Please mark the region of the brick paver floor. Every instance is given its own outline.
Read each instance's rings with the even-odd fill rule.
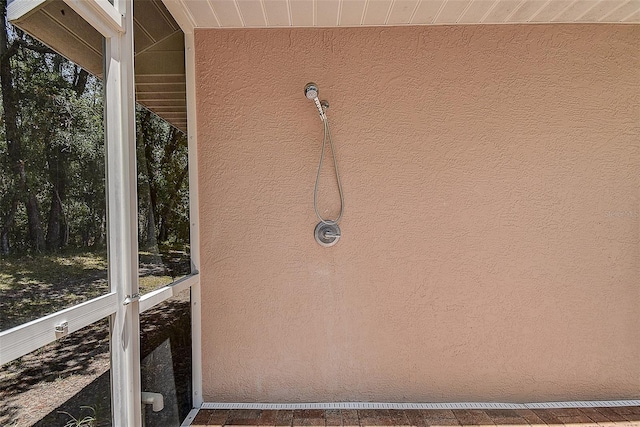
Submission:
[[[630,407],[563,409],[465,410],[249,410],[200,410],[190,426],[348,426],[357,427],[374,426],[415,426],[419,427],[436,426],[537,426],[578,427],[587,426],[610,427],[640,427],[640,406]]]

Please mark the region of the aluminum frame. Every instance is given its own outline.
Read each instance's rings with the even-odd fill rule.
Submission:
[[[194,33],[195,25],[193,20],[185,9],[180,0],[162,0],[165,6],[183,31],[185,38],[185,67],[187,107],[188,150],[189,178],[191,258],[193,274],[200,272],[200,251],[198,170],[196,85],[195,70],[196,66]],[[199,408],[204,403],[203,396],[202,343],[201,298],[201,282],[199,278],[197,282],[192,285],[191,290],[192,358],[192,392],[193,408]]]
[[[113,5],[107,0],[63,0],[79,15],[105,37],[105,122],[107,185],[108,257],[108,278],[110,285],[110,293],[0,333],[0,365],[9,362],[56,340],[62,335],[55,333],[55,328],[67,323],[64,335],[74,332],[103,318],[110,316],[111,372],[112,387],[111,392],[113,425],[134,427],[142,425],[141,403],[139,314],[185,289],[192,288],[192,293],[199,296],[199,222],[197,196],[197,157],[195,153],[195,138],[189,137],[189,163],[191,246],[191,275],[167,285],[139,298],[135,297],[138,293],[137,198],[134,65],[133,22],[133,0],[115,0]],[[39,7],[45,0],[15,0],[8,6],[7,15],[9,20],[15,20]],[[194,329],[199,331],[199,300],[192,297]],[[195,135],[195,123],[189,123],[189,133]],[[191,86],[191,107],[195,106],[193,99],[196,90]],[[201,390],[201,382],[194,384],[194,390]],[[195,61],[191,50],[191,65]],[[191,70],[191,83],[194,75]]]
[[[115,292],[107,294],[74,306],[48,315],[4,331],[0,333],[0,366],[38,349],[60,338],[55,331],[56,326],[67,323],[67,331],[64,335],[72,333],[114,313],[117,309],[117,296]]]
[[[195,56],[194,35],[192,30],[191,32],[185,32],[185,46],[187,101],[188,147],[189,177],[190,220],[191,257],[192,271],[198,273],[198,281],[191,288],[192,360],[192,403],[195,408],[200,407],[204,401],[202,393],[203,385],[202,358],[202,329],[201,306],[201,284],[199,276],[200,264],[200,249],[198,168],[197,135],[196,88],[195,77]]]
[[[118,302],[119,296],[110,276],[110,292],[106,294],[82,303],[48,315],[0,333],[0,364],[6,363],[31,352],[58,339],[53,328],[63,322],[69,322],[68,333],[76,331],[118,311]],[[122,24],[124,17],[106,0],[65,0],[76,12],[99,31],[112,46],[124,37]],[[43,4],[45,0],[14,0],[7,7],[7,16],[9,21],[17,19],[29,13]],[[107,127],[107,135],[114,135],[120,124],[120,119],[115,119],[113,114],[107,113],[105,108],[105,115],[110,123]],[[110,67],[112,79],[110,86],[119,85],[120,77],[115,75],[117,70]],[[110,146],[118,146],[121,138],[110,140],[107,136],[106,145],[108,151]],[[116,91],[111,88],[111,98]],[[107,182],[108,187],[112,186],[114,182]],[[112,99],[111,103],[117,103],[118,99]],[[110,262],[113,254],[108,252]],[[114,62],[109,60],[106,65],[110,65]],[[105,52],[105,57],[110,56],[109,52]],[[127,36],[132,39],[132,33]],[[105,96],[109,95],[107,90]]]
[[[139,302],[135,299],[125,305],[126,300],[138,294],[137,200],[134,65],[133,24],[133,0],[116,0],[113,5],[123,18],[124,32],[115,34],[106,40],[105,83],[106,89],[105,104],[107,152],[106,156],[107,178],[108,269],[109,281],[121,304],[111,318],[111,362],[112,406],[113,425],[138,426],[142,424],[141,406]],[[94,5],[86,8],[90,12],[86,16],[76,10],[93,25],[92,19],[106,20],[105,15],[92,13],[102,0],[85,0],[81,2]]]

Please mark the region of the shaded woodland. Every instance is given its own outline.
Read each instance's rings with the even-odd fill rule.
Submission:
[[[6,0],[0,0],[3,26],[0,36],[0,332],[108,292],[106,247],[108,226],[106,203],[106,181],[103,83],[99,79],[6,22]],[[81,417],[83,405],[90,405],[98,425],[110,425],[108,331],[105,321],[100,321],[3,366],[0,372],[0,425],[64,425],[72,414]],[[139,242],[139,285],[142,294],[190,272],[189,243],[187,139],[184,134],[144,108],[136,106]],[[190,409],[190,376],[189,293],[182,299],[169,301],[141,317],[142,356],[151,353],[159,344],[171,339],[176,377],[181,416]]]
[[[6,0],[0,0],[4,25],[0,35],[0,89],[1,93],[0,154],[0,256],[16,256],[81,248],[86,249],[103,248],[106,243],[107,219],[105,192],[105,159],[103,85],[100,80],[6,22]],[[171,247],[186,251],[189,239],[187,145],[185,135],[150,112],[137,106],[137,134],[139,218],[139,243],[142,248]]]

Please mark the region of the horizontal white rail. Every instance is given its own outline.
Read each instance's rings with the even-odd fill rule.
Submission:
[[[398,409],[402,410],[413,409],[544,409],[567,408],[608,407],[640,406],[640,400],[608,400],[604,401],[575,401],[553,402],[527,403],[471,402],[445,403],[396,403],[362,402],[312,403],[203,403],[200,409],[251,409],[274,410],[319,409],[325,410],[336,409]]]
[[[144,295],[140,297],[139,304],[139,312],[141,313],[170,298],[198,283],[199,281],[199,274],[195,272],[178,280],[158,289]]]
[[[180,427],[190,427],[197,414],[199,410],[200,409],[194,408],[189,413],[182,423]]]
[[[112,314],[116,311],[118,302],[116,293],[110,293],[105,295],[18,326],[0,333],[0,365],[4,364],[31,352],[54,341],[60,337],[76,331],[88,325]],[[60,332],[55,332],[58,327]]]

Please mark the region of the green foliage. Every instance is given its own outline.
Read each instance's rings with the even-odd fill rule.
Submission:
[[[187,141],[184,134],[177,130],[149,111],[139,106],[136,111],[137,130],[138,188],[140,243],[141,247],[152,247],[157,244],[163,253],[170,249],[187,250],[189,241],[189,204],[188,181],[188,152]]]
[[[60,56],[52,53],[27,36],[12,29],[9,33],[12,43],[19,43],[16,52],[10,59],[15,105],[20,160],[24,166],[27,190],[35,196],[39,209],[40,229],[59,232],[64,236],[50,244],[49,249],[56,250],[63,246],[90,246],[103,243],[105,238],[104,134],[103,119],[102,84],[96,77],[88,75],[76,66]],[[11,252],[23,253],[34,249],[28,231],[27,208],[21,204],[15,208],[15,217],[12,224],[6,224]],[[16,199],[17,182],[12,161],[5,154],[0,171],[0,187],[4,196],[0,202],[0,218],[6,217]],[[0,142],[0,153],[6,153],[7,142],[4,136]],[[54,201],[59,201],[62,209],[51,210]],[[80,79],[83,73],[87,80]]]
[[[94,427],[97,420],[95,416],[96,412],[94,408],[89,406],[81,406],[81,409],[90,409],[94,415],[88,415],[81,418],[77,418],[68,412],[61,411],[59,412],[66,415],[70,418],[64,426],[65,427]]]
[[[0,332],[5,330],[107,293],[109,289],[107,281],[107,262],[106,249],[94,250],[68,248],[60,252],[29,255],[15,254],[0,259]],[[162,248],[169,255],[163,260],[153,253],[141,251],[139,255],[141,264],[155,267],[149,271],[141,271],[139,282],[140,293],[144,294],[170,282],[177,276],[188,273],[189,261],[185,253]]]
[[[0,327],[0,331],[8,329],[51,313],[102,295],[108,292],[106,268],[107,264],[105,248],[100,253],[78,249],[74,250],[67,249],[59,253],[27,255],[11,255],[0,259]]]
[[[33,253],[42,249],[33,236],[34,221],[41,232],[48,250],[54,252],[66,248],[96,248],[106,245],[105,154],[103,86],[101,81],[9,25],[5,28],[9,44],[17,47],[9,58],[18,138],[13,148],[19,147],[19,158],[24,170],[23,185],[17,172],[15,159],[10,158],[6,130],[7,114],[2,104],[3,119],[0,123],[0,255]],[[137,110],[140,241],[143,246],[169,245],[187,247],[189,235],[188,204],[187,147],[184,135],[156,116],[138,106]],[[28,194],[34,195],[34,204],[28,205]]]

